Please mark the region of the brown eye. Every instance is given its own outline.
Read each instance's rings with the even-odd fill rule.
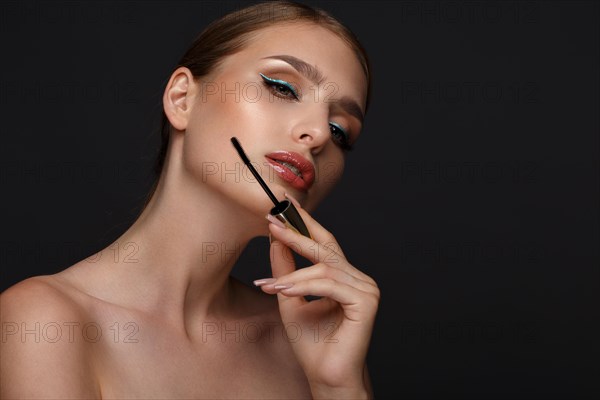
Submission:
[[[263,79],[266,85],[267,85],[273,89],[275,93],[279,93],[278,97],[290,98],[289,94],[291,94],[296,100],[300,98],[299,97],[296,91],[291,84],[285,81],[276,79],[270,78],[260,73],[260,75]]]
[[[352,146],[349,143],[349,134],[340,126],[334,122],[330,122],[330,128],[334,141],[341,147],[345,150],[351,150]]]

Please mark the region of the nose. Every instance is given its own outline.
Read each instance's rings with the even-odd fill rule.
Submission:
[[[328,118],[328,112],[312,110],[294,127],[292,134],[295,141],[310,148],[311,154],[315,155],[319,153],[327,143],[329,141],[331,133]]]

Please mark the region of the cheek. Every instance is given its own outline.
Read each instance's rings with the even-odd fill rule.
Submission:
[[[255,160],[262,151],[259,144],[264,141],[261,137],[261,132],[267,132],[272,125],[264,107],[250,102],[237,99],[234,94],[229,94],[223,99],[220,94],[215,94],[194,105],[194,109],[184,136],[183,151],[183,166],[196,182],[212,185],[218,185],[221,189],[226,190],[222,183],[232,183],[237,187],[242,182],[248,181],[253,182],[254,178],[244,165],[231,143],[230,138],[235,135],[242,144],[246,152],[251,159]],[[227,84],[233,88],[234,84]]]
[[[318,183],[323,189],[328,190],[335,186],[342,176],[345,164],[344,163],[344,159],[341,157],[336,157],[336,159],[327,161],[320,165],[317,180]]]
[[[213,104],[210,98],[208,101],[195,108],[183,137],[182,161],[184,169],[199,183],[208,183],[216,180],[221,181],[223,176],[230,177],[224,172],[235,171],[237,158],[229,139],[237,131],[236,123],[237,119],[227,118],[233,111],[228,103]],[[232,173],[231,179],[235,178]]]

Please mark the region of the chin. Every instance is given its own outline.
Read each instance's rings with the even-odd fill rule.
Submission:
[[[230,189],[228,192],[229,197],[233,199],[241,208],[247,211],[252,216],[251,218],[262,222],[266,222],[265,216],[270,211],[273,206],[272,202],[262,189],[257,182],[255,189],[251,184],[246,185],[238,184],[233,189],[233,193]],[[274,196],[278,197],[277,192]]]

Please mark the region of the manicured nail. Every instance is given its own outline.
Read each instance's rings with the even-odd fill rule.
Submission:
[[[271,214],[267,214],[266,217],[269,221],[270,222],[277,226],[285,229],[286,227],[282,222],[272,215]]]
[[[286,192],[285,191],[284,196],[289,199],[296,208],[302,208],[299,202],[293,197]]]
[[[264,278],[266,279],[261,279],[253,281],[254,285],[257,286],[261,286],[266,284],[270,284],[276,281],[276,279],[274,278]]]
[[[287,283],[289,284],[280,284],[274,285],[274,287],[273,288],[277,290],[283,289],[287,289],[292,287],[295,284],[291,283]]]

